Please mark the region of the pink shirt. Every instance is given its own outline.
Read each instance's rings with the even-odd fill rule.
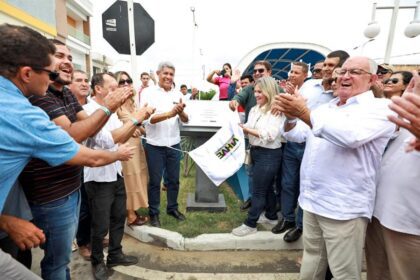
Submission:
[[[230,78],[220,76],[215,78],[215,84],[219,86],[219,90],[220,92],[219,96],[219,100],[228,98],[228,90],[230,83]]]

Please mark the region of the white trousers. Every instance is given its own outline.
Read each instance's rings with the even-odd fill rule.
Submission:
[[[9,280],[42,280],[42,279],[13,258],[8,254],[4,252],[0,249],[0,279]]]

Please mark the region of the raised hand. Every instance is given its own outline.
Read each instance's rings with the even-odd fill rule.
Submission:
[[[232,111],[236,111],[239,105],[239,103],[235,100],[231,100],[229,103],[229,107]]]
[[[155,108],[148,106],[148,105],[146,102],[143,107],[138,110],[134,113],[134,117],[140,122],[141,122],[148,119],[155,111]]]
[[[126,161],[132,158],[134,154],[136,147],[131,146],[127,143],[123,144],[118,146],[117,155],[118,160],[122,161]]]
[[[297,88],[298,87],[294,85],[289,81],[287,81],[284,87],[284,89],[287,93],[291,94],[295,94],[295,92]]]
[[[239,69],[235,69],[231,78],[231,83],[234,82],[238,81],[240,79],[241,75],[241,73]]]
[[[393,122],[399,126],[404,128],[408,130],[415,136],[420,139],[420,95],[410,92],[405,92],[402,97],[395,96],[391,98],[392,102],[389,106],[391,110],[395,111],[399,116],[388,116],[389,120]]]
[[[181,97],[178,104],[177,102],[171,111],[172,115],[172,116],[176,116],[178,113],[178,115],[182,113],[183,112],[185,107],[186,107],[186,106],[185,102],[184,104]]]
[[[104,99],[105,106],[112,112],[115,112],[120,106],[124,104],[127,99],[132,96],[133,93],[131,88],[129,87],[120,87],[122,88],[118,88],[113,91],[109,92],[109,93]]]
[[[277,114],[280,112],[284,113],[288,118],[300,118],[309,110],[306,105],[306,100],[298,93],[296,88],[294,95],[288,94],[282,94],[276,95],[271,111],[273,114]]]

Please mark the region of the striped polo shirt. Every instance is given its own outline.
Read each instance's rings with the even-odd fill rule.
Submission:
[[[35,204],[43,204],[57,200],[66,196],[79,189],[81,182],[81,177],[82,167],[78,166],[62,165],[54,167],[49,166],[46,162],[38,159],[32,159],[24,169],[19,178],[29,202]],[[29,99],[33,106],[37,106],[44,110],[52,120],[64,115],[73,123],[77,121],[76,114],[83,110],[76,98],[68,88],[64,87],[63,91],[59,91],[50,86],[46,95],[41,97],[32,95]]]

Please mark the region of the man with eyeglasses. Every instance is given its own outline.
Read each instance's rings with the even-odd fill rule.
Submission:
[[[323,279],[328,264],[335,279],[361,279],[361,274],[364,242],[367,224],[372,216],[376,187],[376,179],[383,152],[395,130],[395,125],[388,121],[387,116],[391,113],[386,100],[374,98],[370,88],[377,78],[376,73],[377,67],[374,61],[365,57],[353,57],[346,60],[341,69],[337,71],[338,97],[314,110],[309,109],[303,97],[299,95],[281,95],[276,97],[275,105],[276,109],[285,113],[287,117],[284,127],[286,139],[298,142],[307,141],[301,168],[299,204],[304,211],[303,220],[303,239],[304,249],[300,279]]]
[[[0,211],[2,211],[11,189],[16,183],[18,175],[31,158],[38,158],[53,166],[63,164],[96,166],[105,165],[118,160],[128,160],[134,153],[125,145],[120,147],[117,152],[97,151],[91,150],[76,143],[67,133],[50,121],[45,112],[29,103],[27,96],[44,96],[51,79],[58,75],[54,73],[53,55],[55,51],[55,46],[39,33],[27,27],[4,24],[0,26],[0,90],[0,106],[4,112],[0,116],[1,137],[0,148]],[[38,246],[56,238],[60,238],[63,232],[51,236],[48,230],[43,230],[31,223],[9,214],[2,213],[0,217],[0,229],[7,233],[13,241],[21,250],[30,249]],[[0,250],[0,276],[5,279],[40,279],[40,278],[11,259],[11,257]],[[56,220],[66,220],[66,216],[58,216]],[[60,277],[55,277],[52,279],[66,279],[65,274]],[[58,247],[63,249],[63,244],[59,242]],[[60,211],[60,208],[52,208],[53,211]],[[71,237],[69,246],[71,254]],[[73,216],[77,216],[76,210]]]
[[[390,78],[393,73],[393,69],[392,68],[389,64],[385,63],[378,65],[377,75],[378,77],[377,81],[372,85],[371,89],[377,98],[381,98],[385,97],[384,94],[384,81]]]
[[[299,194],[300,169],[305,147],[305,142],[301,143],[297,143],[292,141],[288,141],[284,148],[281,176],[281,206],[282,218],[276,226],[272,228],[272,233],[279,234],[287,231],[283,238],[287,242],[293,242],[299,239],[303,231],[302,217],[303,213],[299,206],[296,212],[297,201]],[[329,102],[333,97],[333,93],[330,86],[330,81],[334,69],[341,66],[349,56],[347,52],[341,50],[337,50],[328,54],[323,62],[322,69],[322,79],[310,79],[303,83],[305,76],[299,78],[300,83],[294,82],[298,91],[306,100],[308,108],[312,110],[325,103]],[[295,94],[295,88],[288,86],[285,90],[290,94]]]
[[[323,75],[322,74],[322,70],[324,63],[324,61],[318,61],[314,66],[312,72],[312,79],[322,79]]]
[[[382,81],[382,82],[387,79],[390,78],[393,73],[393,69],[392,68],[389,64],[385,63],[378,65],[377,75],[378,77],[378,81]]]
[[[67,266],[70,262],[72,244],[77,227],[79,206],[82,166],[61,165],[52,167],[42,160],[32,159],[25,168],[19,178],[32,211],[35,224],[43,230],[47,236],[54,236],[54,238],[48,238],[43,247],[45,254],[41,264],[42,275],[44,279],[63,279],[69,276],[69,270]],[[50,40],[56,48],[54,56],[55,70],[58,74],[48,88],[47,93],[43,96],[32,95],[29,99],[33,106],[37,106],[46,112],[52,121],[66,131],[75,141],[79,143],[96,134],[111,116],[132,93],[127,89],[122,89],[109,96],[104,105],[89,117],[67,86],[72,82],[73,66],[71,53],[68,47],[60,41],[54,39]]]

